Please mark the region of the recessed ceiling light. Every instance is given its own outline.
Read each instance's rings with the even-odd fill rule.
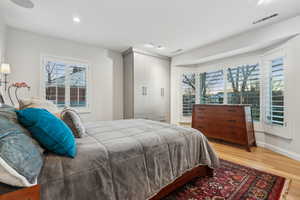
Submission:
[[[30,0],[11,0],[12,2],[21,7],[26,8],[33,8],[34,6],[33,2]]]
[[[165,47],[161,45],[158,45],[157,48],[158,50],[162,50],[166,48]]]
[[[78,16],[74,16],[73,18],[73,22],[77,24],[81,22],[81,20]]]
[[[259,0],[257,4],[258,5],[262,5],[271,3],[272,0]]]
[[[154,48],[155,47],[154,44],[150,43],[148,43],[144,45],[144,47],[149,48]]]

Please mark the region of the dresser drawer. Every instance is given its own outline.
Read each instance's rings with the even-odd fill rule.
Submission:
[[[225,113],[223,114],[230,115],[239,116],[243,116],[245,115],[244,110],[244,108],[238,107],[229,107],[225,108],[223,112]]]
[[[245,118],[245,115],[242,109],[237,109],[235,112],[229,110],[232,110],[229,108],[223,109],[223,110],[219,108],[214,108],[202,109],[201,107],[201,110],[197,111],[194,112],[194,116],[192,117],[199,118],[204,118],[202,117],[209,118],[218,118],[220,119],[225,118],[229,118],[233,117],[238,118]],[[236,109],[232,109],[233,110],[235,110]],[[197,110],[196,108],[195,110]]]
[[[195,106],[195,112],[200,113],[214,113],[229,114],[240,115],[244,115],[244,107],[236,106]]]
[[[218,126],[227,127],[231,127],[246,128],[246,126],[245,119],[240,118],[236,117],[229,117],[227,118],[220,118],[218,119],[217,117],[216,123]]]
[[[208,137],[212,137],[216,135],[216,129],[214,129],[212,124],[210,123],[198,123],[194,125],[193,126],[192,128],[199,130],[201,133]]]
[[[235,128],[227,127],[229,128],[224,128],[223,133],[225,135],[223,135],[226,140],[232,142],[243,145],[246,144],[247,136],[245,133],[245,129],[239,128]]]

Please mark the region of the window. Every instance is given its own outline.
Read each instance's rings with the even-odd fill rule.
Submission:
[[[245,65],[227,69],[227,100],[228,104],[250,104],[252,107],[252,114],[254,120],[259,121],[260,119],[260,80],[259,65],[257,64],[255,65]]]
[[[217,71],[206,73],[201,73],[200,76],[200,103],[205,104],[223,104],[224,100],[224,75],[223,70],[219,70]]]
[[[269,94],[267,110],[267,119],[271,124],[276,125],[283,126],[284,124],[284,59],[282,58],[276,58],[278,59],[271,60],[269,84]]]
[[[79,108],[87,108],[88,104],[87,99],[87,74],[88,64],[59,60],[46,57],[43,61],[44,81],[44,93],[46,100],[51,101],[59,107],[63,107],[67,106]]]
[[[263,98],[264,120],[263,126],[264,132],[288,139],[292,139],[293,135],[293,127],[289,119],[289,114],[287,106],[286,89],[287,83],[285,79],[287,74],[287,66],[286,61],[287,57],[285,49],[281,47],[270,51],[263,55],[262,59],[263,69],[264,70],[262,82],[263,82],[263,91],[261,94]]]
[[[86,73],[86,67],[78,66],[71,66],[70,69],[70,106],[73,107],[86,107],[86,92],[87,88]]]
[[[195,73],[186,73],[182,75],[181,83],[182,93],[182,115],[185,116],[192,116],[192,108],[195,103],[196,86],[195,85],[196,81],[196,77]]]

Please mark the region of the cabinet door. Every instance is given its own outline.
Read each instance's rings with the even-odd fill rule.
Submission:
[[[156,95],[156,114],[159,121],[168,121],[169,119],[168,115],[169,111],[169,88],[170,82],[169,84],[170,78],[169,80],[170,75],[169,72],[170,64],[168,60],[159,59],[157,62],[156,77],[156,83],[155,87]]]
[[[135,53],[134,56],[134,88],[135,92],[134,107],[135,118],[151,119],[151,111],[152,99],[151,101],[152,93],[152,88],[150,80],[152,79],[151,70],[151,63],[148,56],[141,54]]]
[[[162,113],[167,122],[171,121],[170,120],[170,61],[166,60],[164,60],[163,64],[162,73],[162,77],[163,77],[162,81],[162,85],[163,93],[162,99],[163,105],[162,103],[163,109],[162,108],[163,113]]]

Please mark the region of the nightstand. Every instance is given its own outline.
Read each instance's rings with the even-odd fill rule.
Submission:
[[[0,195],[0,200],[40,200],[40,186],[38,185],[35,186],[26,188],[24,188]]]

